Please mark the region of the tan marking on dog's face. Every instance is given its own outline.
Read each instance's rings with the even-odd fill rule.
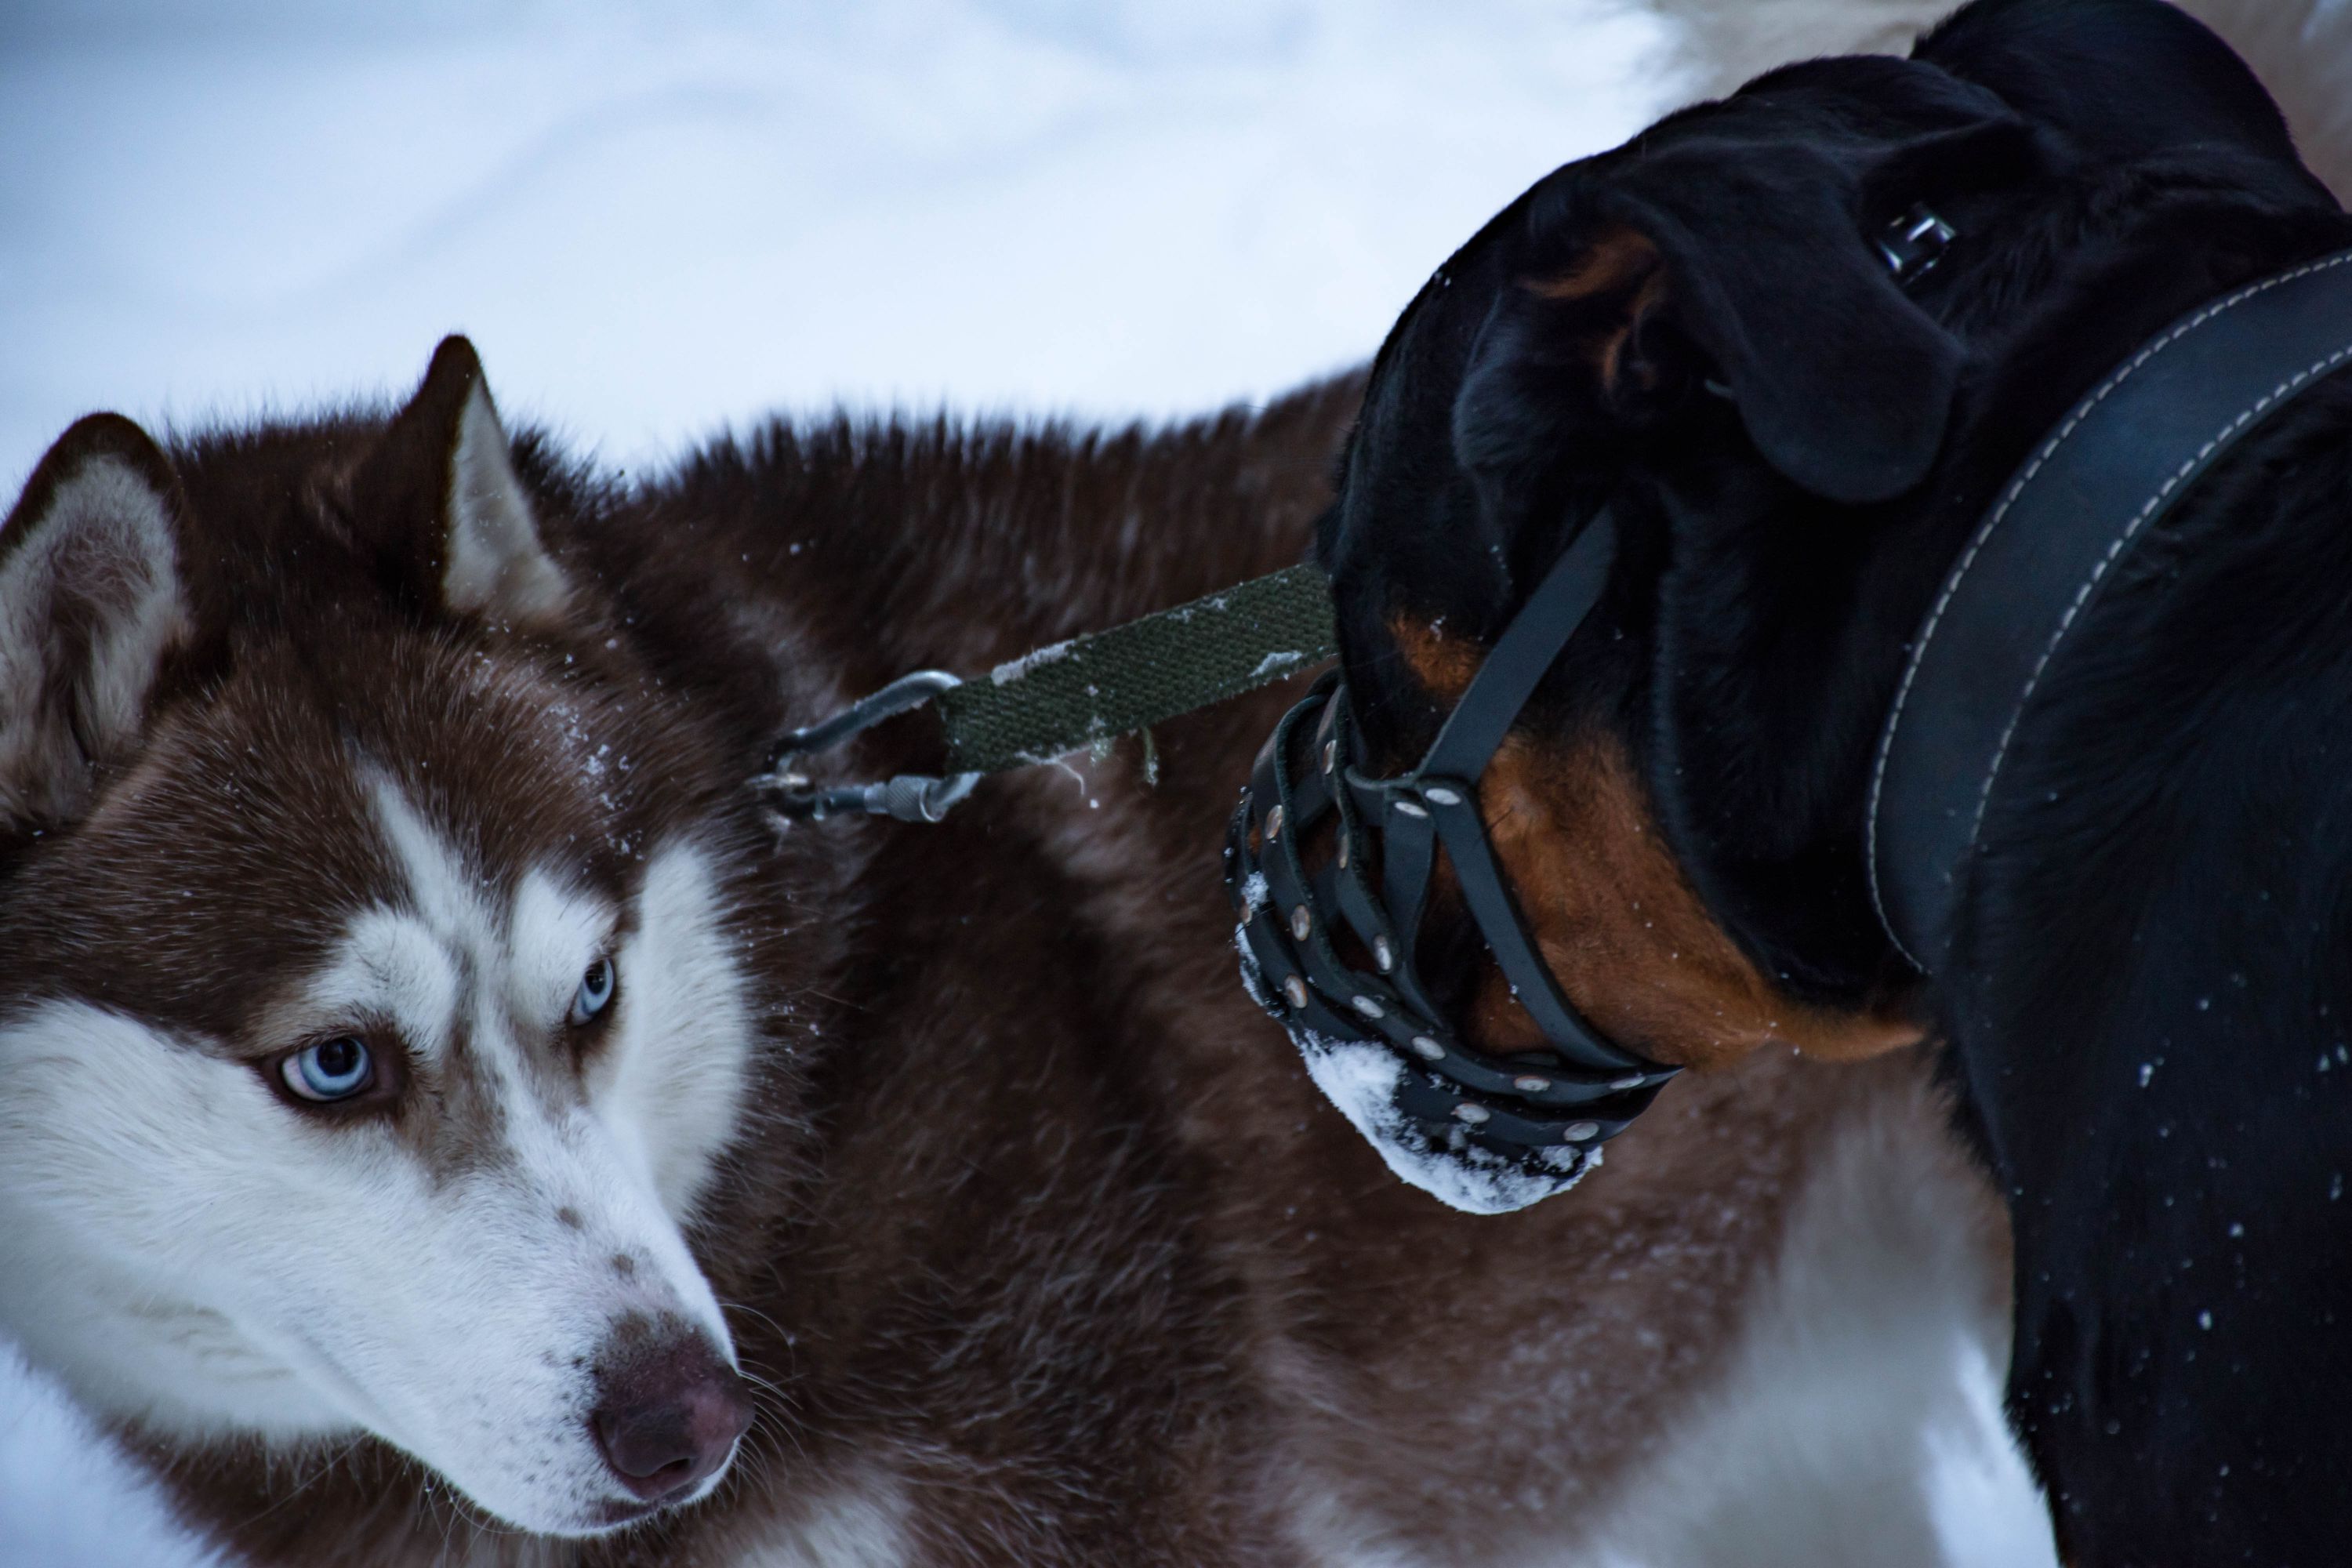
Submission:
[[[1553,277],[1523,279],[1520,286],[1538,298],[1555,302],[1591,306],[1598,315],[1590,331],[1573,334],[1578,349],[1605,391],[1614,392],[1624,366],[1626,348],[1640,327],[1669,298],[1666,276],[1655,244],[1633,228],[1621,226],[1604,230],[1585,247],[1568,269]],[[1640,373],[1645,387],[1655,378],[1646,366]]]
[[[1580,1012],[1609,1039],[1660,1062],[1706,1068],[1726,1066],[1762,1045],[1777,1040],[1828,1060],[1859,1059],[1918,1041],[1923,1032],[1906,1017],[1827,1009],[1792,1000],[1771,984],[1709,915],[1656,828],[1631,763],[1614,738],[1604,735],[1558,749],[1515,733],[1507,740],[1481,780],[1480,799],[1491,842],[1547,964]],[[1469,1032],[1483,1047],[1503,1053],[1540,1048],[1545,1042],[1497,970],[1490,968],[1476,992]]]
[[[1491,761],[1480,782],[1481,805],[1493,848],[1546,963],[1579,1012],[1609,1039],[1664,1064],[1720,1067],[1774,1039],[1826,1059],[1856,1059],[1914,1043],[1922,1032],[1906,1017],[1822,1008],[1792,1000],[1769,983],[1709,914],[1658,831],[1632,763],[1612,736],[1557,747],[1514,731]],[[1400,611],[1388,624],[1400,657],[1423,689],[1449,708],[1465,695],[1488,651],[1480,644]],[[1465,1023],[1473,1043],[1499,1055],[1544,1049],[1547,1043],[1497,966],[1486,961]],[[1436,872],[1440,903],[1464,919],[1451,863],[1441,861]]]
[[[1442,625],[1427,623],[1402,611],[1391,617],[1388,626],[1400,655],[1418,683],[1444,704],[1455,703],[1465,691],[1484,661],[1486,648],[1466,637],[1447,637]]]
[[[1654,241],[1632,227],[1621,225],[1601,231],[1580,251],[1575,262],[1565,271],[1552,278],[1526,279],[1522,286],[1539,297],[1558,300],[1577,300],[1609,295],[1646,280],[1659,267],[1659,254]]]

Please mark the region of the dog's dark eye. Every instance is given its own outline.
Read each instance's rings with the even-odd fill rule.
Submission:
[[[611,959],[600,957],[588,966],[573,1000],[569,1016],[572,1025],[583,1025],[599,1016],[611,1002],[616,984],[616,969]]]
[[[287,1057],[279,1067],[280,1077],[290,1091],[302,1100],[323,1103],[346,1100],[372,1087],[375,1076],[372,1055],[366,1044],[356,1037],[344,1036],[316,1042]]]

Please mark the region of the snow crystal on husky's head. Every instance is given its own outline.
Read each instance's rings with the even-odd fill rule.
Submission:
[[[1601,1151],[1567,1146],[1528,1151],[1519,1158],[1500,1154],[1472,1142],[1464,1129],[1449,1129],[1441,1142],[1399,1108],[1398,1095],[1410,1064],[1394,1053],[1370,1041],[1335,1040],[1307,1028],[1288,1028],[1315,1084],[1380,1154],[1394,1175],[1451,1207],[1473,1215],[1497,1215],[1517,1211],[1570,1188],[1601,1161]],[[1246,993],[1270,1013],[1275,1011],[1257,963],[1244,944],[1241,950],[1241,975]]]

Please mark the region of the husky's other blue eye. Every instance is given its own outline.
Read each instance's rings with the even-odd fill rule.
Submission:
[[[347,1035],[317,1042],[287,1058],[279,1069],[286,1086],[300,1099],[319,1102],[345,1100],[371,1087],[374,1078],[372,1056],[363,1040]]]
[[[574,1025],[585,1024],[598,1016],[611,1001],[616,984],[616,968],[609,958],[598,958],[587,967],[570,1010],[570,1021]]]

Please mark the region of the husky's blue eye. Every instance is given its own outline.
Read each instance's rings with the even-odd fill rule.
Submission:
[[[599,958],[588,966],[572,1003],[569,1020],[575,1025],[584,1024],[597,1016],[611,1001],[616,984],[616,969],[609,958]]]
[[[293,1093],[308,1101],[327,1102],[347,1099],[371,1087],[374,1077],[371,1053],[364,1042],[355,1037],[344,1036],[316,1042],[287,1058],[279,1068],[283,1080]]]

